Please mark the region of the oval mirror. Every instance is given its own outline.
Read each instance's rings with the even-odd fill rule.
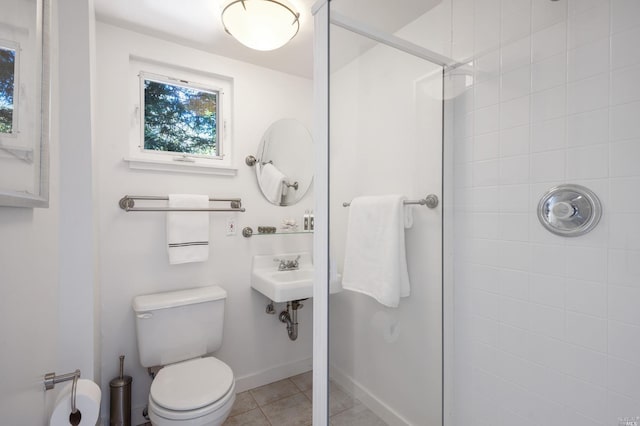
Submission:
[[[300,122],[294,119],[282,119],[273,123],[264,134],[258,148],[255,162],[257,181],[264,196],[272,204],[284,206],[296,204],[306,194],[312,182],[313,172],[312,138],[307,128]]]

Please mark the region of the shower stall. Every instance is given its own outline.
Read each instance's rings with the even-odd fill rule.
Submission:
[[[640,49],[640,3],[632,0],[449,0],[394,3],[334,0],[315,7],[316,207],[315,263],[317,283],[328,282],[343,271],[350,208],[345,205],[358,197],[397,194],[416,201],[433,193],[440,201],[436,208],[411,204],[413,223],[404,233],[410,292],[396,307],[385,306],[370,296],[349,290],[329,294],[326,285],[314,288],[314,424],[468,425],[485,426],[516,424],[544,426],[574,424],[601,426],[640,424],[640,360],[640,285],[640,205],[631,195],[640,191]],[[603,213],[591,221],[583,203],[601,204]],[[564,230],[586,221],[595,226],[573,233]],[[566,187],[586,192],[557,197]]]

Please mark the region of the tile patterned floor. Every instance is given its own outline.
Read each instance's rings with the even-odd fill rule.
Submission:
[[[312,371],[249,390],[238,394],[230,415],[222,426],[305,426],[312,425]],[[357,400],[330,381],[329,386],[329,406],[330,426],[387,426],[384,422]],[[151,426],[150,422],[140,426]]]
[[[312,371],[298,375],[237,394],[231,414],[223,426],[306,426],[312,424]],[[385,426],[386,424],[356,399],[350,396],[332,382],[330,382],[329,404],[330,426]]]

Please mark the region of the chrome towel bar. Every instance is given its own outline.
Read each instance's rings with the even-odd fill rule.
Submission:
[[[405,205],[421,205],[426,206],[432,209],[437,207],[439,203],[438,197],[434,194],[428,194],[424,199],[414,200],[406,200],[402,203]],[[342,207],[348,207],[352,203],[348,202],[344,202]]]
[[[240,198],[209,198],[209,201],[214,202],[226,202],[230,203],[230,208],[182,208],[160,207],[135,207],[135,200],[151,201],[160,200],[168,201],[168,196],[138,196],[126,195],[118,201],[120,208],[128,212],[137,211],[198,211],[221,212],[245,212],[245,208],[242,207],[242,203]]]

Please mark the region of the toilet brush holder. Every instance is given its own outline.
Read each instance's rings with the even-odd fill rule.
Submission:
[[[110,382],[110,426],[131,426],[131,390],[132,376],[124,376],[124,355],[120,355],[120,366],[119,377],[114,378]]]

